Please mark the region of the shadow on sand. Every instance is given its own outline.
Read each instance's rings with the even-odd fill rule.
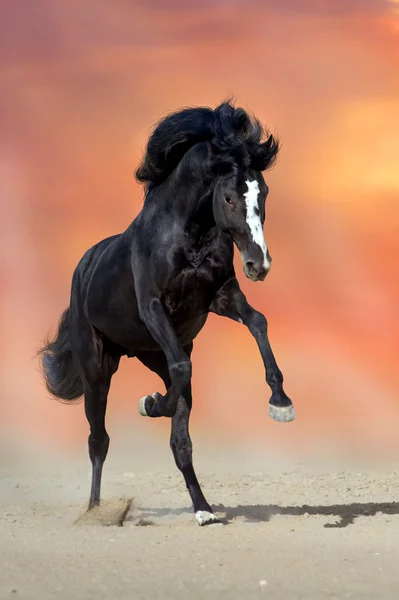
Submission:
[[[233,507],[225,506],[221,504],[212,506],[224,524],[228,524],[237,519],[242,519],[248,523],[267,522],[276,515],[299,516],[307,515],[314,516],[318,515],[336,517],[336,521],[332,523],[324,523],[324,528],[343,528],[353,524],[358,517],[372,517],[380,513],[386,515],[399,515],[399,502],[383,502],[381,503],[357,503],[313,506],[309,505],[293,506],[263,505],[240,505]],[[155,508],[150,509],[140,508],[140,524],[153,524],[165,517],[177,517],[185,514],[194,516],[190,508],[175,509]],[[128,516],[127,521],[134,520]]]
[[[324,524],[324,528],[342,528],[347,526],[353,524],[356,518],[361,516],[372,517],[379,513],[387,515],[395,515],[399,514],[399,502],[385,502],[381,503],[357,503],[313,506],[309,505],[295,506],[261,505],[239,505],[235,507],[228,507],[221,505],[214,506],[215,512],[224,512],[227,523],[236,518],[244,518],[246,522],[267,522],[272,517],[276,515],[301,516],[306,514],[311,515],[316,515],[333,516],[337,518],[336,523],[328,523]]]

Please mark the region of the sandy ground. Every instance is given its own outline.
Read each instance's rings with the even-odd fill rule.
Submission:
[[[112,510],[118,498],[135,496],[123,527],[73,524],[82,513],[88,498],[89,471],[85,448],[76,456],[11,445],[2,438],[0,467],[0,598],[80,600],[110,598],[143,600],[256,599],[399,599],[399,501],[399,478],[391,467],[339,465],[281,460],[277,463],[271,452],[232,450],[227,447],[212,448],[197,440],[195,456],[197,471],[207,498],[227,525],[201,528],[196,524],[182,479],[174,465],[165,440],[159,447],[154,440],[121,444],[109,454],[104,474],[104,508]]]

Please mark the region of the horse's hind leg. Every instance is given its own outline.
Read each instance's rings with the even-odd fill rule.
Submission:
[[[107,455],[109,444],[109,436],[105,427],[105,416],[107,403],[107,399],[111,378],[117,367],[114,360],[107,356],[103,362],[103,376],[97,379],[87,382],[84,388],[85,413],[90,426],[90,432],[88,440],[89,454],[92,465],[92,481],[89,505],[89,510],[95,506],[100,504],[100,495],[101,481],[103,465]]]
[[[189,493],[192,501],[195,515],[198,523],[202,526],[211,524],[220,523],[219,519],[213,514],[211,506],[209,505],[204,496],[194,470],[192,459],[192,444],[189,432],[189,420],[192,404],[192,399],[191,382],[185,388],[178,400],[176,412],[171,421],[171,433],[170,444],[174,457],[176,465],[183,475]],[[168,367],[165,356],[162,352],[143,352],[136,355],[141,362],[150,369],[155,372],[162,378],[167,389],[171,383]],[[189,358],[192,350],[192,344],[184,348]]]
[[[107,455],[109,444],[109,437],[105,427],[105,418],[108,393],[112,376],[117,370],[120,357],[114,357],[104,352],[103,341],[89,324],[87,323],[77,329],[79,337],[72,336],[75,355],[79,368],[83,385],[85,412],[90,428],[88,442],[89,454],[92,465],[92,483],[88,510],[100,504],[100,496],[101,480],[103,465]]]

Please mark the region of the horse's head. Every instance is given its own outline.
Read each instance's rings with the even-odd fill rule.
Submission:
[[[271,167],[275,160],[279,149],[279,141],[263,128],[260,122],[241,108],[235,108],[229,99],[213,110],[206,108],[189,108],[170,115],[161,121],[151,135],[143,161],[136,173],[137,179],[147,185],[147,192],[160,185],[174,172],[175,186],[182,194],[187,204],[190,192],[198,207],[198,198],[209,198],[213,192],[213,217],[219,229],[231,235],[241,254],[246,276],[254,281],[263,280],[270,269],[271,260],[264,237],[265,205],[268,188],[261,173]],[[203,186],[209,186],[207,194],[203,195]],[[174,189],[171,197],[176,198],[176,193]]]
[[[250,169],[244,172],[238,171],[233,174],[224,175],[219,178],[214,190],[213,203],[214,218],[218,227],[223,231],[231,235],[241,254],[245,275],[253,281],[263,281],[271,267],[271,259],[264,236],[263,229],[265,218],[265,207],[268,188],[261,173]]]
[[[216,181],[213,198],[213,210],[216,223],[221,230],[231,235],[241,254],[245,275],[253,281],[264,280],[271,267],[271,258],[264,238],[263,227],[265,219],[265,206],[268,188],[261,173],[268,169],[274,164],[279,148],[279,141],[264,130],[259,121],[240,108],[236,109],[226,102],[214,112],[217,113],[217,125],[215,138],[210,145],[210,149]]]

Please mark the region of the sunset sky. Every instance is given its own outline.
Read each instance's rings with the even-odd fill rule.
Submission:
[[[59,316],[68,304],[72,272],[83,253],[99,239],[124,230],[142,207],[142,191],[133,176],[153,123],[168,112],[187,105],[215,105],[233,93],[238,104],[254,112],[283,141],[279,161],[266,177],[270,190],[265,231],[274,266],[264,284],[246,281],[238,261],[237,274],[250,302],[268,317],[272,345],[297,411],[297,421],[287,427],[272,423],[267,416],[268,389],[255,343],[243,326],[212,316],[196,342],[194,354],[194,416],[198,429],[290,446],[318,444],[321,437],[336,447],[381,452],[393,446],[399,449],[399,316],[399,1],[367,0],[196,0],[112,0],[11,2],[0,2],[0,248],[2,364],[1,425],[8,431],[28,432],[52,443],[81,444],[88,433],[82,407],[65,407],[48,398],[41,381],[34,355],[46,334],[54,330]],[[109,427],[127,415],[133,428],[141,426],[158,436],[169,423],[140,422],[136,404],[141,395],[163,388],[154,375],[126,358],[116,376],[110,394]]]

